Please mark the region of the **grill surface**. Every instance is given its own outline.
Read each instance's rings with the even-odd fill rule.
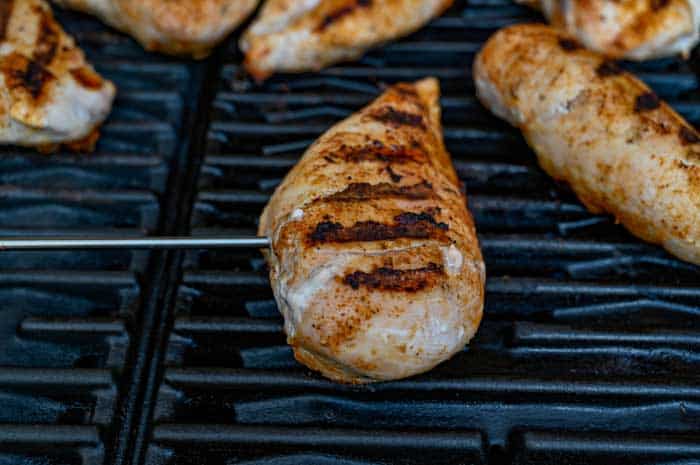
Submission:
[[[243,76],[234,38],[206,63],[196,66],[145,55],[132,42],[80,16],[60,15],[102,72],[116,81],[121,93],[96,155],[45,157],[13,151],[0,157],[0,222],[6,235],[73,233],[173,232],[253,234],[262,208],[274,188],[307,147],[323,130],[375,98],[387,84],[431,75],[440,77],[446,142],[469,195],[490,277],[484,321],[475,341],[465,351],[428,374],[405,381],[360,387],[338,386],[298,366],[286,344],[262,260],[257,251],[200,251],[153,254],[141,252],[1,253],[0,289],[5,301],[0,336],[0,463],[143,463],[149,465],[216,463],[272,464],[601,463],[690,463],[700,460],[700,386],[697,371],[700,354],[700,270],[636,240],[606,218],[590,216],[568,190],[556,185],[539,169],[519,133],[491,116],[475,99],[469,69],[475,53],[494,29],[538,16],[505,0],[475,0],[459,5],[419,33],[369,54],[359,63],[333,67],[318,74],[276,77],[260,87]],[[700,92],[694,72],[678,60],[633,65],[635,71],[694,124],[700,123]]]

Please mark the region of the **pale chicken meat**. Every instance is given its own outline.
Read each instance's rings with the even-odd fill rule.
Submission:
[[[318,70],[333,63],[359,58],[369,49],[415,31],[440,14],[452,4],[452,0],[267,0],[258,16],[240,40],[241,49],[245,52],[245,68],[259,81],[277,72],[298,72]]]
[[[266,253],[275,297],[285,321],[285,331],[298,361],[339,382],[356,383],[396,379],[427,371],[459,351],[474,336],[482,316],[485,272],[473,222],[466,206],[466,200],[442,140],[437,80],[428,79],[412,84],[397,84],[361,111],[334,126],[314,143],[277,189],[261,216],[259,234],[271,237],[272,247]]]
[[[530,146],[534,149],[544,170],[556,179],[567,182],[592,213],[610,213],[632,233],[647,241],[661,245],[681,259],[700,265],[700,134],[639,80],[600,55],[583,49],[571,36],[544,25],[517,25],[498,31],[487,43],[475,60],[474,76],[478,97],[493,113],[521,129]]]
[[[516,0],[522,3],[541,9],[552,25],[564,30],[578,39],[584,46],[613,58],[623,58],[633,60],[644,60],[681,54],[687,56],[700,39],[700,0]]]
[[[47,3],[42,0],[0,0],[0,144],[36,147],[43,151],[51,151],[63,144],[78,151],[90,151],[98,138],[98,129],[110,111],[115,93],[113,84],[101,78],[87,62],[83,53],[55,20]]]
[[[258,0],[54,0],[58,5],[97,16],[107,24],[132,36],[148,50],[170,54],[191,56],[195,58],[207,57],[210,51],[248,17],[258,4]]]

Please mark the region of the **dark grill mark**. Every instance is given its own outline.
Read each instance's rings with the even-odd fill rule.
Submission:
[[[323,200],[343,202],[350,202],[363,201],[391,197],[395,197],[404,198],[412,200],[422,200],[434,197],[431,183],[425,182],[409,186],[397,186],[387,183],[372,184],[366,183],[352,183],[344,190],[327,197]]]
[[[394,218],[395,224],[386,224],[373,221],[356,222],[353,226],[345,227],[339,223],[328,221],[320,222],[309,236],[311,244],[324,243],[367,242],[375,241],[392,240],[402,238],[428,239],[447,240],[445,233],[449,228],[446,223],[439,223],[428,213],[402,213]]]
[[[623,70],[615,62],[611,61],[603,61],[596,69],[596,73],[599,77],[604,78],[606,77],[618,75],[623,73]]]
[[[575,40],[567,38],[560,38],[558,42],[561,48],[565,51],[569,52],[577,50],[581,48],[581,46]]]
[[[425,124],[421,115],[414,114],[395,109],[387,106],[371,114],[371,116],[374,120],[397,127],[404,126],[417,127],[425,130],[426,128]]]
[[[654,11],[658,11],[664,8],[669,4],[670,0],[651,0],[650,5],[652,10]]]
[[[424,212],[418,214],[410,212],[405,212],[394,218],[398,223],[405,226],[419,224],[425,222],[430,224],[444,231],[449,230],[449,226],[443,222],[437,222],[434,217],[434,215],[440,212],[439,208]]]
[[[693,129],[689,128],[685,126],[682,126],[679,131],[679,137],[683,145],[687,145],[696,144],[700,143],[700,135]]]
[[[354,0],[349,4],[345,6],[341,7],[330,13],[325,16],[317,28],[317,32],[322,32],[328,27],[343,17],[348,15],[357,9],[363,7],[367,7],[371,5],[371,0]]]
[[[398,174],[394,171],[390,165],[386,167],[386,170],[389,175],[393,183],[399,183],[403,177],[403,176]]]
[[[660,107],[660,101],[657,95],[653,92],[645,92],[637,97],[635,101],[634,112],[641,112],[654,110]]]
[[[397,291],[410,292],[417,292],[435,284],[438,277],[444,273],[443,266],[430,262],[428,266],[416,269],[398,270],[392,268],[384,267],[377,268],[369,273],[358,271],[348,274],[344,277],[343,282],[356,290],[363,286],[375,290]]]
[[[414,148],[394,145],[387,146],[379,141],[373,141],[370,145],[355,147],[349,147],[343,144],[333,156],[347,162],[355,163],[365,161],[376,161],[403,164],[401,163],[415,162],[422,163],[427,160],[427,156],[423,148],[418,145]]]
[[[12,13],[14,0],[0,0],[0,40],[4,39],[6,35],[10,17]]]
[[[15,53],[6,57],[3,61],[1,70],[5,76],[7,85],[11,90],[24,90],[30,94],[36,100],[40,97],[47,83],[54,79],[53,75],[40,65],[34,61],[29,60],[25,57]]]
[[[57,50],[58,44],[60,39],[56,24],[50,15],[42,10],[40,15],[42,15],[33,55],[33,59],[40,65],[46,67],[52,62]]]

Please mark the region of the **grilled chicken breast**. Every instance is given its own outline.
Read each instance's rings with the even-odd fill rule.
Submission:
[[[44,151],[52,150],[62,143],[76,150],[91,150],[98,137],[98,128],[110,111],[115,92],[114,85],[100,77],[86,61],[82,52],[54,19],[49,6],[42,0],[0,0],[0,144],[6,144],[37,147]]]
[[[571,36],[544,25],[517,25],[498,31],[487,43],[476,59],[474,69],[478,97],[495,114],[521,129],[528,142],[537,154],[541,166],[554,178],[567,182],[592,213],[610,213],[631,232],[644,240],[661,245],[683,260],[700,265],[700,136],[696,130],[656,96],[645,84],[595,53],[582,49]]]
[[[284,317],[288,341],[299,361],[339,382],[360,383],[401,378],[427,371],[463,348],[475,333],[481,319],[484,294],[484,266],[472,220],[441,135],[438,82],[428,78],[415,84],[398,84],[361,111],[335,126],[314,143],[278,188],[261,216],[259,233],[273,238],[271,250],[266,251],[275,298]]]
[[[517,2],[540,8],[553,25],[566,31],[577,38],[586,47],[614,58],[622,58],[634,60],[643,60],[680,54],[687,56],[700,39],[700,0],[517,0]]]
[[[259,15],[240,41],[241,48],[246,54],[245,67],[257,80],[262,80],[277,72],[299,72],[317,70],[340,61],[360,58],[368,49],[417,30],[433,18],[439,15],[452,4],[452,0],[267,0]]]
[[[59,5],[97,16],[107,24],[132,36],[148,50],[177,55],[184,55],[200,58],[206,57],[212,49],[250,15],[257,5],[259,0],[53,0]]]

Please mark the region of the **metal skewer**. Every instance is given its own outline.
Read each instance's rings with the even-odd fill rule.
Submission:
[[[267,237],[248,237],[154,237],[109,239],[111,238],[95,238],[53,237],[26,239],[0,239],[0,251],[5,250],[64,250],[87,249],[185,249],[238,248],[266,248],[270,246],[270,242]]]

